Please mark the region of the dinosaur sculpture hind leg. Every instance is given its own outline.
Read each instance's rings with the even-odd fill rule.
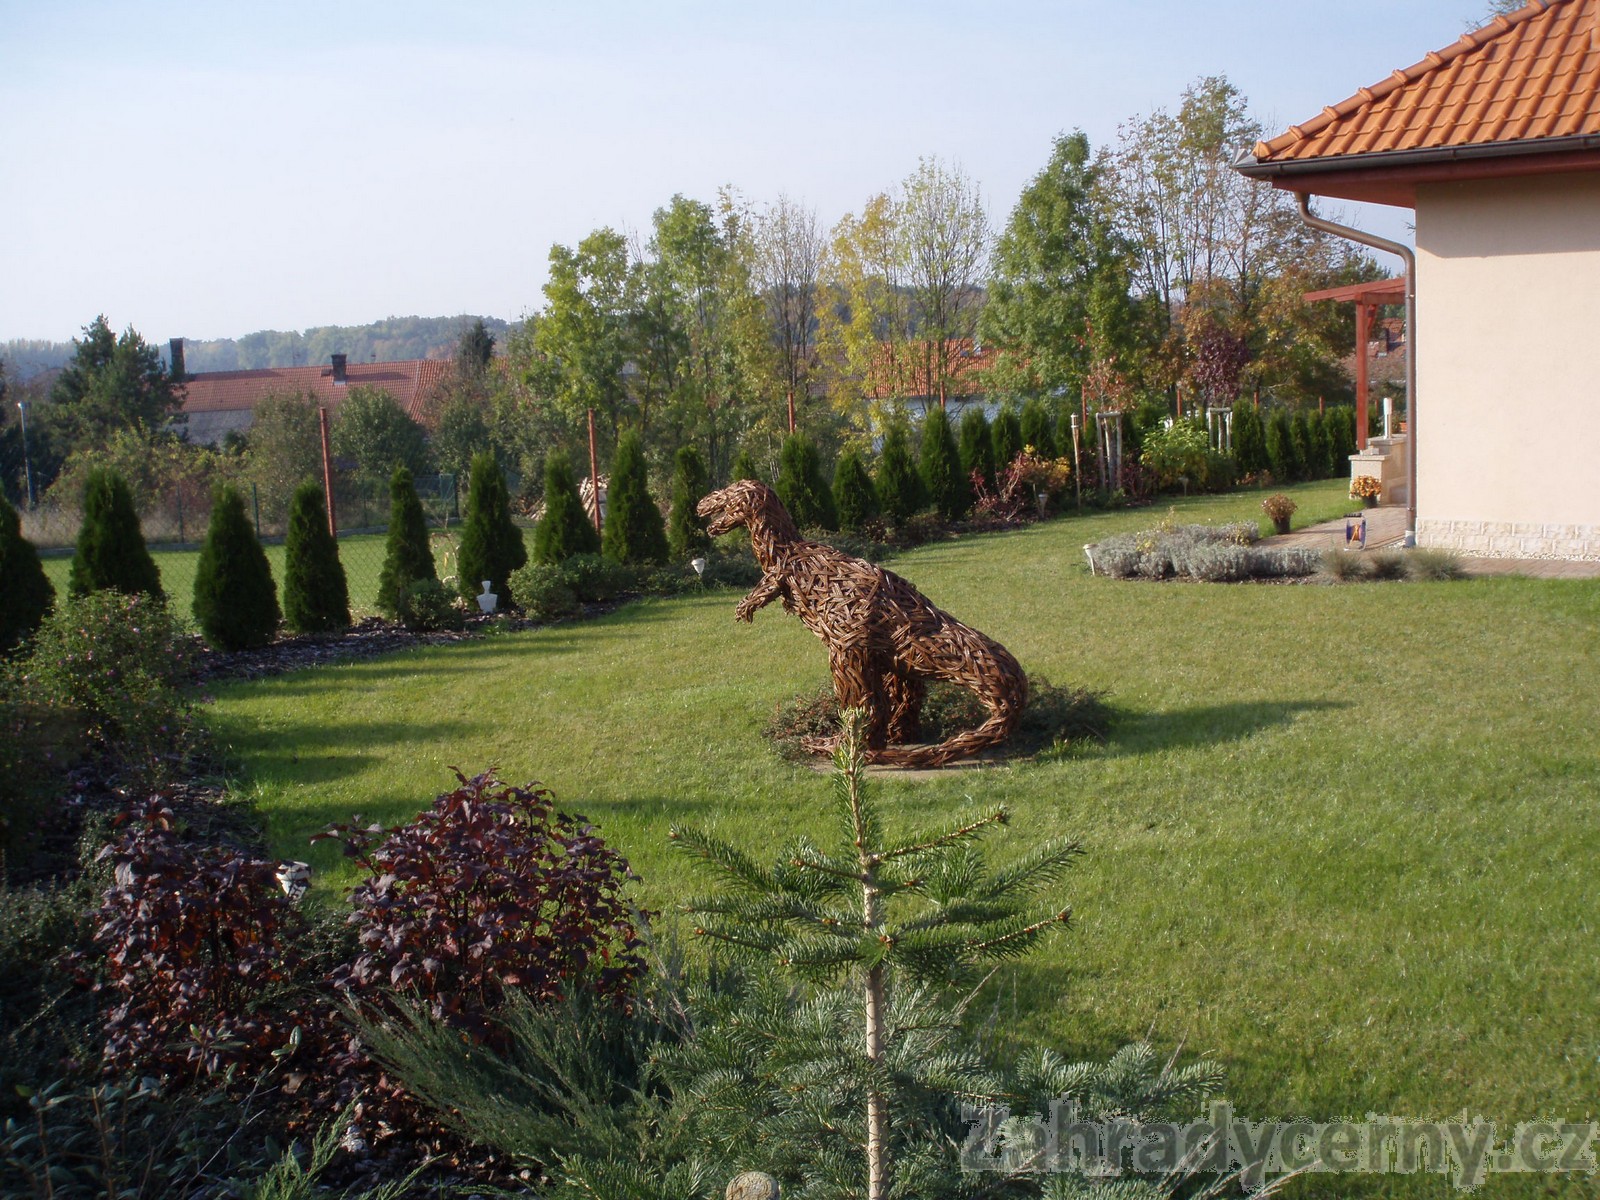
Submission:
[[[1025,707],[1027,690],[1026,678],[1019,664],[1002,646],[968,628],[951,621],[937,651],[928,651],[929,642],[922,640],[901,650],[899,675],[914,681],[920,693],[922,676],[940,679],[970,690],[988,711],[988,718],[975,729],[961,732],[934,746],[890,745],[869,751],[869,761],[889,765],[916,768],[938,767],[1000,745],[1013,733]]]

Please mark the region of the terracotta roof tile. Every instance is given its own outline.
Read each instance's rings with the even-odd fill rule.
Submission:
[[[317,366],[195,373],[185,380],[183,409],[187,413],[250,410],[269,396],[301,393],[309,395],[318,403],[334,410],[353,387],[374,387],[388,392],[415,419],[422,420],[425,401],[452,369],[453,360],[407,360],[383,363],[349,363],[345,383],[335,383],[331,366]]]
[[[1600,0],[1534,0],[1525,7],[1495,21],[1373,85],[1254,148],[1257,162],[1294,162],[1343,156],[1486,145],[1600,134]]]

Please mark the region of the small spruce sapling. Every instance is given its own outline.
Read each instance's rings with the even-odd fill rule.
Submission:
[[[477,594],[482,581],[489,581],[492,589],[506,595],[511,573],[526,564],[527,553],[521,530],[512,521],[509,496],[504,477],[493,454],[477,455],[473,461],[466,514],[459,545],[457,590],[469,600]]]
[[[544,514],[534,532],[533,561],[537,563],[561,563],[578,554],[599,554],[600,536],[583,504],[573,473],[570,457],[563,450],[551,451],[546,461],[544,483]]]
[[[424,512],[409,469],[401,465],[393,472],[390,486],[391,506],[384,561],[380,576],[377,603],[379,610],[391,618],[398,618],[405,593],[419,581],[438,580]]]
[[[903,1012],[891,1022],[891,1007],[918,989],[969,988],[987,966],[1022,957],[1069,920],[1070,909],[1036,900],[1059,881],[1082,850],[1078,842],[1049,840],[997,871],[985,863],[977,844],[1010,818],[1003,806],[972,814],[939,829],[892,837],[867,795],[865,717],[859,708],[842,713],[842,732],[835,755],[835,837],[824,847],[801,838],[768,867],[699,829],[673,828],[670,838],[722,885],[715,893],[686,905],[696,935],[765,961],[773,971],[812,987],[850,980],[862,1002],[860,1066],[866,1089],[864,1125],[850,1140],[864,1161],[868,1200],[885,1200],[893,1185],[894,1130],[889,1125],[901,1090],[917,1084],[889,1066],[900,1061],[892,1044],[918,1025]]]
[[[197,562],[192,611],[208,642],[227,652],[263,646],[271,642],[282,615],[269,563],[247,513],[241,493],[230,485],[223,485],[218,491],[211,513],[207,534]]]
[[[19,515],[6,498],[0,494],[0,654],[4,654],[33,636],[54,604],[55,591],[44,571],[35,546],[22,536]]]
[[[607,498],[607,510],[602,533],[602,553],[616,561],[632,565],[666,563],[669,552],[661,514],[648,489],[648,473],[642,439],[637,431],[629,430],[619,439],[613,461]]]
[[[337,542],[330,530],[322,488],[314,482],[301,483],[292,497],[285,540],[284,620],[291,629],[300,633],[321,633],[342,629],[350,625],[347,577],[339,557]]]
[[[680,560],[704,551],[711,545],[704,521],[696,512],[696,507],[708,491],[707,474],[699,454],[693,446],[683,446],[677,452],[675,459],[668,533],[669,549],[673,558]]]
[[[69,575],[68,595],[79,597],[94,591],[110,589],[129,594],[146,594],[165,599],[158,570],[146,547],[129,487],[117,473],[103,467],[88,472],[83,493],[83,516]]]

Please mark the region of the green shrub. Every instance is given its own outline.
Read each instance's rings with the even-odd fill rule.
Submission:
[[[218,649],[233,651],[264,646],[272,641],[281,617],[276,588],[267,557],[254,530],[239,490],[225,483],[216,494],[204,543],[197,560],[192,611],[208,642]]]
[[[1321,412],[1311,412],[1307,418],[1307,446],[1309,466],[1308,476],[1318,479],[1327,478],[1334,474],[1334,461],[1332,444],[1326,416]]]
[[[1391,581],[1405,579],[1407,572],[1406,554],[1395,550],[1370,551],[1366,556],[1370,578],[1376,581]]]
[[[1264,444],[1270,470],[1277,481],[1284,484],[1299,477],[1299,467],[1295,452],[1290,415],[1284,408],[1275,408],[1266,422]]]
[[[668,536],[669,551],[674,559],[685,559],[706,550],[710,543],[703,519],[694,510],[708,490],[707,475],[699,454],[693,447],[687,445],[679,448],[675,457]]]
[[[560,563],[576,555],[599,555],[600,536],[583,504],[573,473],[570,458],[563,450],[551,451],[546,461],[544,480],[544,513],[534,532],[533,561],[540,563]]]
[[[1331,579],[1342,582],[1358,581],[1367,577],[1367,565],[1362,555],[1348,552],[1338,548],[1330,548],[1323,552],[1321,563],[1322,573]]]
[[[298,633],[320,633],[343,629],[350,624],[347,577],[339,558],[337,542],[329,528],[322,487],[309,481],[297,488],[291,502],[285,545],[284,618],[289,627]]]
[[[107,589],[132,594],[147,594],[165,599],[158,570],[145,545],[130,490],[123,478],[108,469],[94,468],[86,476],[82,504],[83,518],[69,575],[68,590],[73,597]]]
[[[879,459],[876,489],[882,513],[896,526],[903,524],[922,508],[925,502],[925,495],[920,474],[917,470],[911,448],[909,428],[903,420],[895,419],[889,424],[885,433]]]
[[[504,475],[492,454],[481,454],[474,459],[457,560],[457,591],[469,601],[478,594],[483,580],[491,582],[491,590],[503,592],[512,573],[527,562],[527,552],[522,533],[512,520]]]
[[[930,407],[923,424],[919,466],[926,493],[942,518],[948,522],[960,519],[970,507],[972,499],[970,484],[962,469],[958,448],[944,408]]]
[[[438,580],[424,512],[409,469],[402,466],[395,469],[390,482],[391,508],[377,598],[377,606],[386,616],[399,617],[402,595],[417,581]]]
[[[1205,483],[1210,444],[1206,431],[1191,420],[1175,420],[1170,427],[1153,430],[1145,439],[1141,459],[1144,466],[1155,478],[1162,489],[1173,489],[1186,479],[1189,486],[1198,489]]]
[[[747,447],[740,447],[732,465],[730,478],[731,482],[750,480],[762,481],[755,459]]]
[[[579,598],[571,585],[570,578],[562,564],[530,563],[515,572],[511,575],[510,586],[513,599],[528,617],[536,621],[553,621],[575,616],[580,610]]]
[[[961,466],[970,488],[974,473],[981,474],[983,488],[994,491],[997,464],[994,452],[992,430],[980,404],[973,403],[966,406],[961,417],[959,446]]]
[[[833,497],[824,475],[819,451],[805,434],[797,432],[788,436],[782,445],[778,478],[774,489],[798,527],[802,529],[815,528],[834,530],[838,529],[838,517],[834,507]]]
[[[638,569],[598,554],[586,554],[570,557],[563,565],[562,577],[580,601],[594,603],[605,603],[638,589],[640,573]]]
[[[461,596],[436,579],[418,579],[410,582],[400,596],[394,615],[406,629],[418,632],[462,629],[465,624],[465,613]]]
[[[0,654],[7,653],[33,635],[54,603],[55,591],[44,571],[35,547],[21,535],[19,515],[6,498],[0,494]]]
[[[629,430],[619,438],[610,473],[602,541],[602,553],[618,562],[634,565],[665,563],[669,554],[661,513],[648,491],[648,475],[642,438],[637,431]]]
[[[849,446],[841,455],[837,463],[833,487],[834,505],[840,530],[856,532],[878,514],[878,498],[870,475],[859,451]]]
[[[24,689],[31,702],[81,718],[89,744],[142,786],[173,777],[199,742],[201,727],[183,691],[193,678],[193,645],[161,600],[146,594],[127,594],[107,590],[74,598],[56,609],[41,626],[29,656],[12,666],[14,686]]]
[[[1290,444],[1292,448],[1295,471],[1293,478],[1301,480],[1315,478],[1315,463],[1307,419],[1304,413],[1296,411],[1290,419]]]
[[[1260,412],[1251,400],[1240,399],[1233,404],[1231,423],[1232,454],[1240,474],[1258,476],[1270,466],[1266,448],[1265,431]]]
[[[991,427],[992,445],[996,472],[1003,471],[1011,465],[1022,451],[1024,444],[1020,422],[1015,406],[1008,400],[999,410]]]
[[[1413,580],[1422,581],[1449,581],[1465,577],[1465,568],[1459,555],[1449,550],[1438,548],[1415,548],[1406,555],[1407,576]]]
[[[1036,457],[1052,459],[1058,455],[1057,440],[1051,414],[1042,401],[1037,398],[1029,398],[1024,404],[1020,418],[1020,431],[1025,448],[1031,446]]]
[[[20,1119],[28,1115],[28,1104],[17,1088],[38,1089],[63,1074],[65,1060],[73,1056],[93,1019],[92,1003],[61,966],[62,953],[88,948],[92,927],[89,917],[92,893],[80,880],[65,886],[14,888],[0,886],[0,1015],[0,1124],[7,1118]],[[7,1162],[0,1150],[0,1165]]]

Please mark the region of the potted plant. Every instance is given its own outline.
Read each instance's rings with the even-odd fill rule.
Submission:
[[[1354,477],[1350,486],[1349,494],[1352,499],[1361,499],[1367,508],[1375,507],[1378,503],[1382,488],[1380,481],[1376,478],[1369,475],[1362,475]]]
[[[1262,501],[1262,508],[1272,521],[1276,533],[1283,534],[1290,532],[1290,520],[1297,507],[1296,503],[1286,495],[1279,493],[1270,496]]]

